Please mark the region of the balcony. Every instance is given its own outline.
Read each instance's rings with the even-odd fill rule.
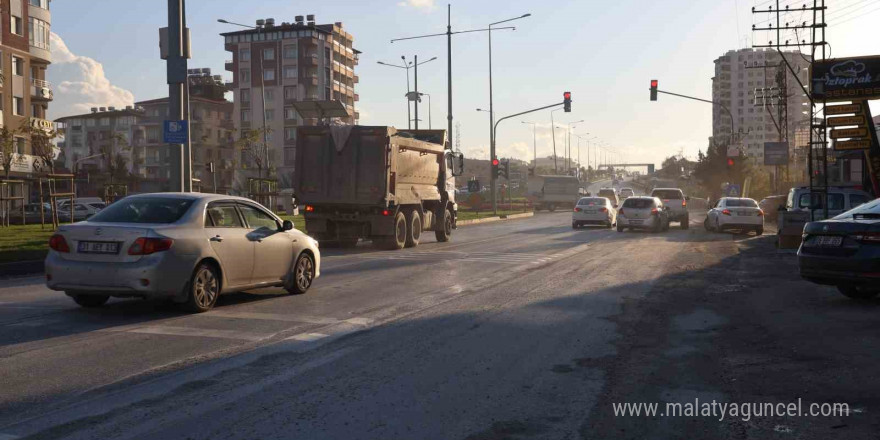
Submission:
[[[226,60],[224,64],[224,66],[226,71],[235,72],[236,70],[235,65],[233,62],[233,60]]]
[[[355,83],[359,83],[359,76],[357,75],[353,75],[353,82]]]
[[[359,95],[355,93],[353,96],[354,101],[359,101]]]
[[[54,96],[52,88],[50,83],[46,81],[38,79],[32,79],[31,90],[31,96],[38,100],[51,101]]]

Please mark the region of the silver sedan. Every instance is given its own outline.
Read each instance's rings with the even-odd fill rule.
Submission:
[[[320,274],[320,255],[317,241],[295,229],[290,221],[283,221],[266,208],[251,200],[233,196],[193,193],[156,193],[130,196],[116,202],[84,222],[61,226],[50,239],[50,250],[45,261],[47,286],[54,290],[63,291],[83,307],[96,307],[104,304],[110,296],[150,298],[167,297],[196,313],[212,309],[220,294],[256,288],[279,286],[294,294],[305,293]]]

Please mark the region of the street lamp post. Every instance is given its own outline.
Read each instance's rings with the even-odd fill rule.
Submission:
[[[537,167],[537,163],[536,142],[536,127],[537,123],[533,122],[521,121],[521,123],[526,124],[531,124],[533,127],[533,136],[534,166],[535,170]]]
[[[551,126],[552,140],[554,156],[554,173],[558,175],[558,167],[556,150],[555,135],[555,124],[553,114],[556,111],[563,110],[563,108],[558,108],[551,111]]]
[[[417,69],[418,65],[426,64],[437,59],[437,56],[426,61],[418,62],[416,55],[414,61],[407,62],[404,55],[400,57],[403,61],[403,65],[399,65],[377,61],[377,63],[384,66],[406,69],[407,87],[406,99],[407,101],[407,123],[408,129],[412,128],[411,124],[413,120],[410,110],[410,101],[414,102],[415,109],[416,129],[418,129],[418,108],[417,104],[419,95],[418,91],[417,74]],[[414,68],[415,86],[415,92],[411,91],[409,79],[409,69]]]
[[[429,129],[432,129],[432,125],[431,108],[432,107],[431,102],[431,95],[427,93],[419,93],[420,96],[426,96],[428,97],[428,101],[429,109],[428,107],[429,117]]]
[[[400,57],[404,60],[404,65],[398,65],[387,63],[381,61],[377,61],[378,64],[386,66],[391,67],[401,68],[406,70],[407,91],[406,95],[407,103],[407,120],[408,128],[411,128],[411,118],[409,98],[410,87],[408,70],[411,66],[406,63],[404,55]]]
[[[258,51],[260,70],[260,83],[262,108],[263,136],[263,159],[264,165],[261,169],[260,178],[263,179],[262,169],[266,169],[266,179],[269,175],[269,156],[268,133],[266,114],[266,99],[264,82],[265,78],[263,48]],[[262,26],[252,26],[228,21],[223,19],[216,20],[221,23],[234,25],[257,30],[257,35],[261,35],[262,30]],[[262,181],[258,187],[262,188]]]
[[[571,169],[571,148],[570,141],[572,124],[576,124],[584,121],[583,118],[582,120],[570,122],[568,123],[567,138],[567,153],[568,157],[567,172],[570,173]]]

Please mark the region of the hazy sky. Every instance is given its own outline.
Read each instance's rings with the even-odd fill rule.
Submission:
[[[547,0],[540,2],[520,0],[458,0],[452,2],[453,30],[484,28],[489,23],[529,13],[533,16],[514,22],[517,30],[493,32],[494,99],[496,118],[560,101],[566,89],[573,93],[572,113],[555,112],[558,124],[584,119],[572,132],[598,137],[629,161],[656,162],[681,150],[688,157],[705,148],[712,130],[710,105],[661,95],[659,102],[648,102],[649,79],[659,78],[661,89],[710,98],[713,60],[727,51],[751,45],[752,5],[764,8],[772,4],[764,0]],[[218,33],[236,29],[216,22],[217,17],[250,24],[256,19],[274,17],[277,23],[293,20],[295,15],[315,14],[319,23],[342,22],[360,51],[358,103],[362,124],[406,127],[405,70],[379,66],[376,61],[399,62],[401,56],[439,59],[420,67],[419,90],[432,95],[433,128],[446,128],[446,37],[391,43],[391,38],[446,32],[446,3],[432,0],[334,0],[312,1],[274,0],[188,0],[187,19],[191,29],[193,55],[189,67],[207,67],[229,79],[232,75],[224,70],[224,60],[231,59]],[[52,1],[53,62],[48,79],[56,85],[55,101],[50,107],[50,119],[82,112],[92,106],[120,105],[166,96],[165,63],[159,59],[158,29],[168,23],[165,0],[56,0]],[[468,157],[488,158],[488,114],[474,111],[488,106],[488,40],[485,32],[453,36],[453,116],[461,125],[461,148]],[[831,56],[868,55],[880,52],[880,3],[876,0],[827,0]],[[532,127],[519,121],[539,121],[537,148],[539,157],[552,154],[549,110],[502,122],[498,135],[498,156],[532,159]],[[805,1],[780,0],[782,6],[800,7]],[[419,109],[426,128],[428,109],[426,100]],[[586,142],[581,145],[582,161],[586,162]],[[560,155],[562,137],[557,130],[557,145]]]

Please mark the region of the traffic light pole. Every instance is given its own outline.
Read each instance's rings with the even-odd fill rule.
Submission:
[[[561,102],[541,107],[529,110],[503,117],[499,119],[494,123],[493,127],[491,143],[491,148],[494,153],[495,150],[498,125],[504,120],[530,113],[566,104],[566,101]],[[497,179],[494,170],[491,174],[491,198],[493,214],[497,215],[497,195],[496,195]],[[495,159],[493,156],[491,160]]]
[[[668,95],[689,99],[712,104],[720,107],[726,111],[731,121],[731,133],[729,137],[729,143],[733,143],[734,139],[733,134],[735,133],[734,126],[734,119],[731,112],[727,107],[720,103],[710,100],[703,99],[674,93],[660,90],[656,90],[657,93],[662,93]]]

